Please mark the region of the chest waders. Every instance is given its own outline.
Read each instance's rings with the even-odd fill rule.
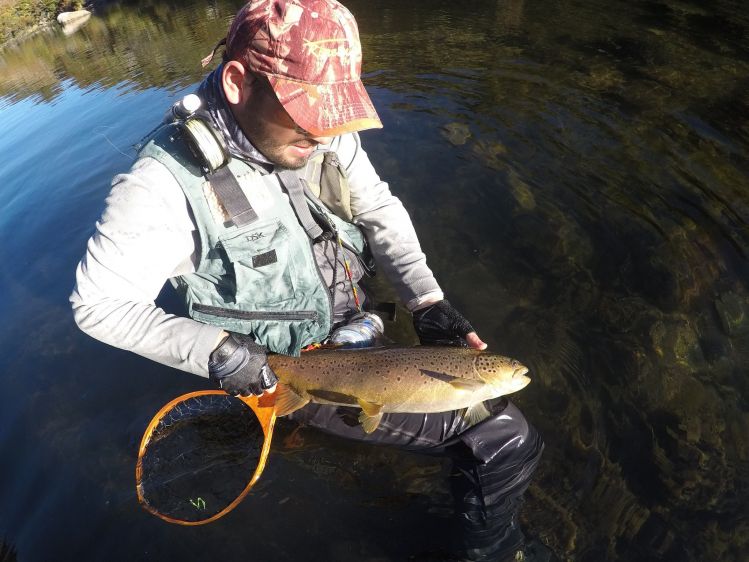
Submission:
[[[170,280],[185,300],[191,318],[232,331],[249,335],[275,353],[298,355],[304,346],[324,340],[330,332],[333,319],[332,297],[314,256],[312,245],[322,239],[341,240],[342,245],[360,254],[365,250],[365,239],[359,228],[349,222],[352,217],[348,184],[334,153],[319,153],[312,156],[307,166],[300,170],[269,173],[261,167],[229,156],[218,134],[202,119],[191,118],[165,125],[155,132],[138,155],[142,157],[152,157],[167,167],[180,185],[189,203],[198,231],[196,272]]]

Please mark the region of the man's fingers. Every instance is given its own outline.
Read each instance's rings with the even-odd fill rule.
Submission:
[[[487,344],[480,339],[476,332],[470,332],[464,337],[469,347],[479,350],[484,350],[487,348]]]

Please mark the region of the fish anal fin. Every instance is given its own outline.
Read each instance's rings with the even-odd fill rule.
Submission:
[[[382,405],[373,403],[360,398],[356,400],[365,414],[372,417],[377,416],[381,414]]]
[[[490,412],[486,407],[483,402],[479,402],[469,407],[468,407],[464,415],[464,417],[469,424],[470,427],[477,424],[490,416]]]
[[[465,379],[456,377],[449,381],[448,384],[455,388],[460,390],[475,391],[485,386],[487,384],[483,381],[472,379]]]
[[[276,411],[276,415],[280,417],[288,415],[305,406],[310,400],[300,395],[290,386],[283,384],[278,384],[275,392],[276,400],[275,405]]]
[[[367,434],[374,432],[378,427],[382,417],[382,412],[375,415],[369,415],[364,411],[362,411],[359,416],[359,420],[364,430]]]

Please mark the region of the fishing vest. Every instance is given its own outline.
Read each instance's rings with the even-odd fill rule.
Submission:
[[[140,157],[152,157],[167,167],[179,183],[189,203],[199,233],[198,260],[196,272],[171,279],[172,283],[184,299],[190,316],[196,320],[221,327],[229,331],[250,335],[260,344],[277,353],[297,356],[303,347],[326,338],[331,330],[333,315],[331,296],[313,255],[309,212],[306,221],[293,210],[291,193],[282,183],[280,174],[272,173],[236,158],[229,158],[223,174],[231,173],[242,193],[227,196],[219,181],[208,181],[207,169],[201,166],[182,128],[173,123],[156,131],[139,153]],[[359,228],[349,222],[352,217],[348,184],[335,154],[322,152],[312,156],[306,167],[292,174],[293,178],[304,179],[305,192],[302,202],[316,212],[316,219],[334,227],[343,244],[358,253],[364,251],[365,239]],[[248,209],[237,208],[237,195],[247,203]],[[296,203],[301,202],[297,191]]]

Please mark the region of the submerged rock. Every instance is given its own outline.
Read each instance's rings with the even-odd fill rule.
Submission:
[[[536,201],[531,188],[514,170],[510,170],[508,177],[508,181],[510,185],[512,194],[521,209],[525,211],[533,211],[536,207]]]
[[[471,137],[471,133],[469,128],[466,124],[458,122],[452,122],[445,125],[441,128],[441,135],[449,141],[454,146],[464,145]]]
[[[494,170],[501,171],[506,167],[504,158],[507,153],[507,149],[500,141],[489,141],[481,139],[477,141],[472,147],[473,152],[484,165]]]
[[[722,327],[726,335],[733,336],[749,332],[749,303],[746,298],[741,297],[732,292],[730,292],[720,296],[715,302],[715,307],[721,322]]]

